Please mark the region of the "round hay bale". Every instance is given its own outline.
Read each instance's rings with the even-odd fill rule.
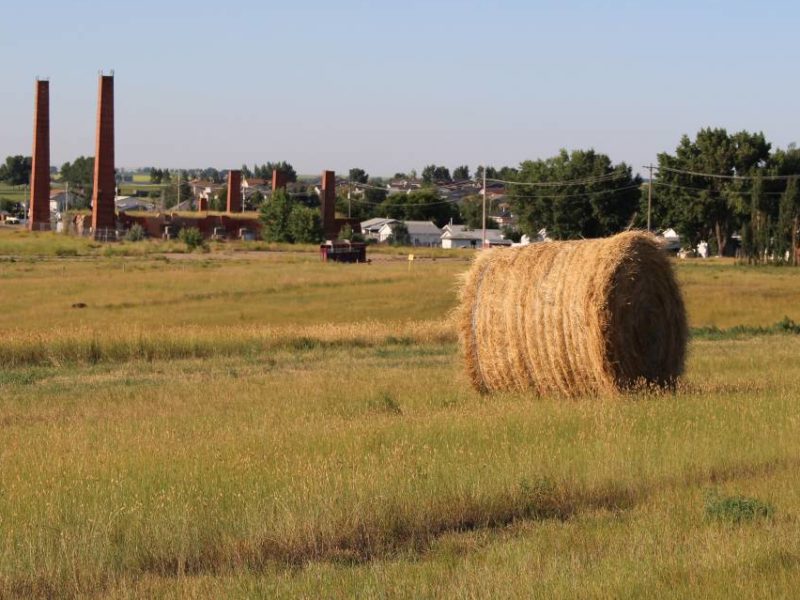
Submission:
[[[541,395],[554,393],[572,396],[616,392],[643,387],[673,387],[683,371],[688,333],[684,303],[669,260],[652,234],[641,232],[626,232],[607,239],[538,243],[520,248],[481,251],[467,274],[462,290],[458,319],[467,372],[474,387],[482,392],[509,391],[533,391]]]

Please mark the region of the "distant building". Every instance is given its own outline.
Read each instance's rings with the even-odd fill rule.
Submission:
[[[409,193],[418,190],[422,188],[422,181],[417,179],[398,179],[390,181],[387,187],[388,196],[399,193]]]
[[[361,232],[365,239],[379,240],[381,228],[388,223],[397,223],[398,221],[394,219],[384,218],[373,218],[360,223]]]
[[[448,224],[444,228],[440,238],[442,248],[448,249],[465,248],[480,248],[483,240],[483,229],[471,229],[464,225],[458,225]],[[500,229],[486,229],[486,241],[489,246],[510,246],[512,242],[504,238]]]
[[[441,240],[442,230],[432,222],[428,221],[405,221],[404,223],[408,231],[411,245],[429,247],[438,246]],[[394,233],[394,229],[400,221],[386,222],[380,229],[378,241],[383,242],[387,242]]]
[[[681,237],[674,229],[669,228],[662,231],[659,235],[660,240],[664,249],[669,252],[674,252],[676,253],[681,250]]]
[[[71,192],[68,193],[64,190],[53,190],[50,194],[50,212],[53,213],[62,212],[69,208],[75,208],[79,202],[83,202],[83,197]]]
[[[115,196],[115,206],[117,211],[124,211],[128,212],[135,211],[154,211],[156,207],[156,203],[154,201],[132,196]]]

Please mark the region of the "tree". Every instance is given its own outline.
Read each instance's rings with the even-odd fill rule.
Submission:
[[[297,204],[291,208],[287,223],[289,236],[291,243],[319,243],[323,237],[323,233],[320,212],[312,208]]]
[[[349,180],[355,183],[360,183],[365,184],[368,182],[369,178],[368,174],[362,169],[358,168],[353,168],[349,170]]]
[[[253,209],[258,209],[264,203],[265,199],[264,195],[260,191],[256,190],[247,200],[247,204]]]
[[[636,211],[640,197],[641,178],[632,176],[631,168],[624,163],[613,164],[608,156],[591,150],[580,150],[569,152],[562,150],[558,155],[549,159],[523,162],[516,177],[517,182],[531,184],[509,186],[509,196],[513,211],[518,215],[520,231],[534,237],[543,226],[553,236],[560,239],[570,239],[600,237],[619,232],[629,225]]]
[[[483,227],[483,197],[480,195],[470,195],[463,199],[459,208],[460,218],[467,227],[473,229],[479,229]],[[489,215],[497,209],[497,201],[487,200],[487,220]]]
[[[188,177],[185,171],[179,171],[179,180],[176,180],[175,185],[167,186],[163,191],[164,204],[165,208],[171,208],[181,203],[193,198],[191,187],[188,182]]]
[[[212,167],[208,167],[196,174],[201,179],[209,181],[213,183],[219,184],[223,183],[223,175],[220,171]],[[189,175],[187,173],[187,178]]]
[[[289,228],[289,218],[293,208],[293,204],[289,196],[282,188],[274,192],[269,202],[264,203],[261,208],[259,218],[263,224],[262,229],[262,236],[265,241],[272,242],[291,242],[292,238]]]
[[[793,177],[788,180],[785,191],[781,196],[779,208],[779,214],[776,235],[776,251],[782,260],[788,250],[789,253],[789,263],[797,267],[798,228],[800,228],[800,190],[798,186],[797,177]]]
[[[514,228],[509,226],[502,227],[502,236],[507,239],[514,243],[519,243],[521,239],[522,235],[518,230]]]
[[[485,166],[487,180],[488,179],[498,179],[508,181],[515,181],[519,172],[519,170],[515,168],[507,166],[502,166],[499,170],[491,166]],[[478,182],[482,182],[483,178],[484,166],[478,166],[473,179]]]
[[[83,196],[83,201],[73,206],[71,202],[71,208],[84,208],[89,206],[90,198],[92,197],[94,170],[94,157],[88,157],[80,156],[71,163],[67,162],[62,165],[60,171],[62,182],[69,183],[72,191],[80,192]]]
[[[392,232],[387,240],[391,245],[400,246],[407,246],[411,244],[411,238],[407,226],[402,222],[392,224]]]
[[[297,174],[292,165],[285,161],[281,161],[279,162],[268,162],[263,165],[255,165],[253,171],[253,177],[264,179],[272,179],[273,171],[276,170],[284,174],[288,182],[297,182]]]
[[[241,172],[243,178],[247,179],[253,177],[253,173],[252,172],[246,164],[242,164],[241,169],[240,168]]]
[[[380,215],[399,220],[434,220],[440,228],[452,218],[459,218],[458,208],[453,203],[442,199],[434,189],[427,188],[404,194],[395,194],[387,196],[383,202],[378,206],[375,212]]]
[[[432,164],[427,166],[423,169],[422,176],[423,183],[430,185],[440,182],[451,182],[452,180],[449,170],[445,167]]]
[[[164,174],[163,170],[153,167],[150,171],[150,182],[154,184],[161,184],[163,179]]]
[[[658,155],[658,171],[654,181],[656,191],[653,215],[655,225],[675,227],[692,245],[703,239],[710,239],[721,256],[731,234],[746,225],[756,216],[759,223],[767,223],[766,214],[778,210],[767,201],[772,195],[760,192],[754,204],[752,184],[750,180],[734,179],[734,175],[751,177],[764,170],[770,157],[770,144],[766,142],[763,134],[743,131],[731,135],[724,129],[703,128],[697,133],[694,140],[684,134],[673,155],[665,152]],[[704,173],[712,176],[696,175],[692,173]]]
[[[336,212],[342,215],[348,215],[352,218],[361,221],[377,216],[375,212],[377,208],[375,205],[383,201],[383,196],[376,202],[369,201],[369,190],[365,190],[363,197],[351,197],[349,200],[346,195],[337,195],[336,202]]]
[[[209,201],[209,210],[219,212],[223,212],[227,210],[227,198],[228,194],[227,187],[224,187],[213,194]]]
[[[19,202],[6,198],[0,197],[0,211],[3,211],[14,214],[22,213],[22,208]]]
[[[457,166],[453,171],[453,175],[452,173],[453,180],[458,181],[462,181],[469,180],[470,174],[468,165]]]
[[[4,181],[10,185],[21,185],[29,183],[31,175],[32,162],[32,158],[18,155],[8,156],[4,164],[0,166],[0,181]]]

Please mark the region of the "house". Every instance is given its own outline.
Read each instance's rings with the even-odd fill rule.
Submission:
[[[464,181],[446,183],[438,186],[438,191],[441,196],[459,204],[465,198],[469,196],[478,194],[482,191],[479,184],[473,181],[468,180]]]
[[[156,203],[151,200],[130,196],[115,196],[115,204],[117,211],[124,211],[128,212],[133,211],[153,211],[156,207]]]
[[[243,199],[248,200],[257,192],[261,193],[262,195],[266,197],[270,195],[272,191],[272,181],[266,179],[250,177],[242,180],[241,188]]]
[[[209,181],[196,179],[189,182],[193,197],[201,197],[210,198],[219,191],[226,188],[226,184],[220,184]]]
[[[668,228],[661,232],[658,236],[663,248],[668,252],[677,252],[681,250],[681,239],[679,234],[672,228]]]
[[[461,248],[480,248],[483,238],[483,229],[471,229],[464,225],[457,225],[449,224],[446,225],[440,238],[442,248],[450,249]],[[486,241],[488,246],[511,246],[511,241],[503,238],[502,233],[499,229],[486,229]]]
[[[405,221],[404,223],[408,231],[411,245],[428,247],[439,246],[442,234],[442,230],[432,222],[428,221]],[[399,221],[386,222],[380,229],[378,240],[380,242],[387,242],[392,235]]]
[[[270,189],[272,184],[271,180],[260,178],[248,177],[250,178],[243,178],[241,185],[243,190],[250,188],[261,188],[265,189],[269,187]]]
[[[412,191],[418,190],[422,188],[422,181],[417,179],[398,179],[396,180],[392,180],[387,186],[388,195],[391,195],[399,193],[404,193],[408,194]]]
[[[72,192],[67,192],[64,190],[52,190],[50,194],[50,212],[55,213],[62,212],[71,207],[75,208],[79,202],[83,200],[83,198]]]
[[[519,243],[513,245],[517,246],[525,246],[533,243],[553,241],[549,236],[546,228],[541,228],[533,238],[526,234],[522,235]]]
[[[500,202],[505,200],[507,195],[507,190],[503,184],[495,183],[487,183],[486,190],[486,196],[488,201],[493,201]],[[479,194],[483,196],[483,189],[480,189]]]
[[[361,232],[365,239],[369,239],[378,240],[380,230],[386,223],[397,223],[398,221],[394,219],[384,218],[372,218],[360,223]]]

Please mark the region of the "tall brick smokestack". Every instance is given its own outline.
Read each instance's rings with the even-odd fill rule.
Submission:
[[[321,205],[322,226],[325,239],[330,240],[336,239],[338,232],[335,220],[335,204],[336,200],[335,177],[335,172],[327,170],[322,172]]]
[[[238,213],[242,212],[241,172],[240,170],[230,170],[228,175],[227,212],[230,213]]]
[[[103,237],[116,228],[115,203],[115,190],[116,186],[114,152],[114,82],[113,75],[108,76],[100,74],[99,80],[95,155],[94,164],[94,178],[92,202],[92,228],[95,238]]]
[[[272,180],[272,191],[274,192],[279,189],[283,189],[286,188],[287,182],[287,178],[285,173],[277,169],[273,169]]]
[[[50,230],[50,164],[49,81],[36,81],[35,91],[34,134],[32,160],[32,168],[30,181],[31,191],[29,223],[29,230]]]

